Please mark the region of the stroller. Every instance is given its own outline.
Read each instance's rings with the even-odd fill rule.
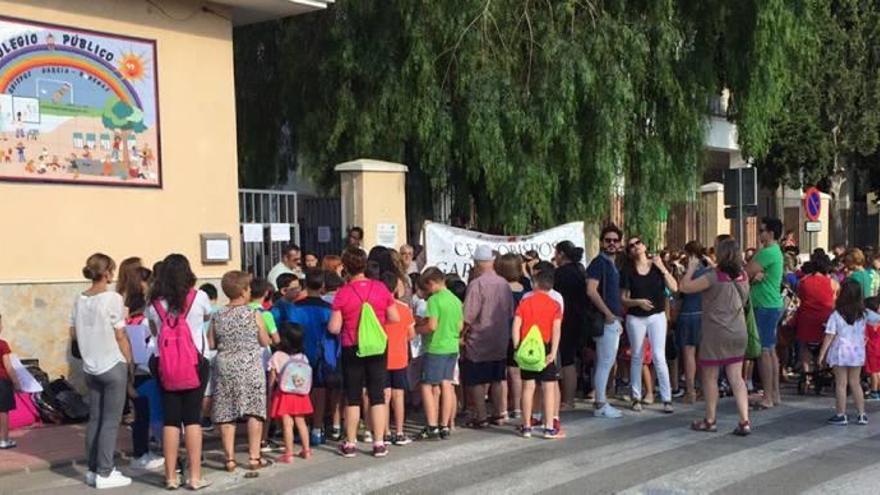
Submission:
[[[797,389],[799,395],[805,395],[811,391],[816,395],[821,395],[823,390],[833,388],[834,382],[834,377],[830,367],[820,367],[818,362],[818,357],[821,345],[820,343],[808,343],[806,346],[810,355],[810,366],[813,371],[807,372],[801,369],[798,380]]]

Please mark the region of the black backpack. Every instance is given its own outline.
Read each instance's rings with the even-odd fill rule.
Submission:
[[[41,399],[57,412],[60,412],[66,422],[73,423],[83,422],[88,420],[89,412],[89,407],[85,402],[82,397],[62,375],[61,378],[54,380],[48,384],[41,395]]]

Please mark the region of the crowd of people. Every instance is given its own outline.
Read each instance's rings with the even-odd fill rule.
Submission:
[[[826,365],[833,369],[836,402],[831,424],[847,425],[847,389],[853,394],[857,424],[867,424],[862,387],[864,365],[869,384],[868,400],[880,400],[880,257],[857,249],[835,250],[834,259],[819,249],[803,260],[776,218],[760,222],[760,249],[744,251],[731,236],[720,236],[708,250],[693,240],[682,251],[651,253],[644,240],[609,224],[600,233],[601,253],[586,263],[583,249],[566,240],[556,245],[553,260],[541,260],[536,251],[500,255],[484,244],[474,249],[472,270],[464,277],[424,265],[414,247],[360,249],[363,232],[353,228],[343,254],[320,257],[289,244],[265,279],[242,271],[228,271],[219,283],[227,304],[218,305],[218,289],[212,284],[199,285],[186,257],[173,253],[148,269],[140,258],[128,258],[119,265],[103,253],[89,256],[82,274],[92,285],[77,297],[70,318],[71,353],[81,359],[91,407],[86,435],[87,483],[98,488],[125,486],[132,481],[116,469],[114,457],[122,415],[128,404],[132,410],[133,468],[164,471],[167,489],[181,487],[180,438],[186,447],[186,485],[195,491],[211,484],[201,473],[203,432],[219,427],[226,471],[239,469],[234,450],[236,430],[242,423],[247,434],[248,477],[273,464],[311,458],[313,446],[335,441],[340,456],[355,457],[361,440],[376,458],[387,456],[389,445],[404,446],[415,440],[448,440],[459,426],[478,429],[510,425],[523,437],[564,438],[560,412],[575,408],[575,397],[582,393],[598,418],[621,419],[620,403],[637,413],[655,404],[662,413],[673,414],[675,398],[689,404],[705,400],[705,416],[689,425],[697,431],[715,432],[718,397],[732,394],[740,418],[733,433],[744,437],[752,432],[751,412],[781,404],[780,381],[798,373],[808,385]],[[5,341],[0,340],[0,448],[13,448],[5,422],[12,390],[18,388]],[[406,416],[417,411],[424,425],[412,439],[405,430]],[[282,454],[272,459],[264,455],[277,445]],[[151,438],[161,443],[161,456],[151,448]],[[760,390],[760,400],[749,404],[749,394]]]

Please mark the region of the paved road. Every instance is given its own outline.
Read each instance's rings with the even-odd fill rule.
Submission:
[[[243,479],[243,471],[226,475],[216,454],[208,455],[207,477],[215,483],[206,493],[344,494],[377,492],[388,493],[526,494],[539,493],[586,494],[770,493],[777,495],[800,493],[857,495],[880,493],[880,404],[868,404],[873,421],[869,426],[832,427],[823,422],[831,414],[829,398],[791,398],[783,407],[754,414],[754,433],[745,439],[729,435],[736,422],[731,400],[723,400],[717,434],[690,432],[687,424],[700,416],[700,408],[680,406],[674,415],[664,415],[657,409],[627,414],[622,420],[593,419],[586,409],[565,414],[566,440],[520,439],[511,428],[494,428],[483,431],[458,430],[452,440],[417,443],[391,450],[389,457],[381,461],[364,454],[348,461],[334,455],[330,446],[320,449],[311,461],[298,461],[292,466],[275,466],[255,480]],[[91,493],[80,481],[82,469],[70,468],[0,478],[0,493],[32,494],[45,493]],[[156,493],[163,479],[156,473],[138,475],[133,486],[112,493]]]

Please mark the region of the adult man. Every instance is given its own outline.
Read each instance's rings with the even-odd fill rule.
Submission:
[[[781,403],[779,387],[779,363],[775,349],[777,341],[777,326],[783,312],[783,301],[781,290],[784,257],[778,242],[782,234],[783,224],[778,218],[763,218],[761,222],[758,238],[762,248],[748,264],[746,269],[751,281],[751,299],[762,347],[762,353],[759,359],[759,373],[764,390],[764,395],[759,407],[763,409],[770,408]]]
[[[497,424],[502,424],[506,418],[506,400],[502,386],[506,373],[506,359],[508,343],[510,338],[510,326],[514,311],[512,293],[507,281],[496,273],[494,269],[495,256],[489,246],[481,245],[476,250],[473,257],[477,276],[469,284],[464,304],[465,329],[463,333],[464,349],[464,358],[461,363],[462,380],[477,414],[471,426],[483,427],[488,425],[485,401],[488,386],[491,385],[491,395],[495,416],[492,421]]]
[[[346,241],[346,247],[353,248],[363,248],[363,241],[364,233],[362,227],[355,226],[350,229]]]
[[[281,256],[281,260],[272,268],[267,276],[269,282],[277,291],[277,280],[278,276],[284,273],[290,273],[294,274],[299,278],[304,278],[300,266],[301,248],[295,244],[287,244],[282,247]]]
[[[614,260],[622,241],[622,233],[616,225],[611,224],[602,229],[600,237],[602,245],[602,252],[592,260],[587,270],[587,294],[594,307],[605,317],[604,334],[594,338],[596,349],[596,363],[593,375],[595,395],[595,417],[614,418],[621,418],[623,414],[606,401],[606,393],[608,380],[616,359],[622,327],[621,322],[623,314],[620,292],[620,274]]]
[[[404,268],[406,274],[409,275],[415,273],[419,273],[419,270],[417,264],[414,260],[414,247],[408,244],[404,244],[404,245],[400,247],[400,254],[401,258]]]

